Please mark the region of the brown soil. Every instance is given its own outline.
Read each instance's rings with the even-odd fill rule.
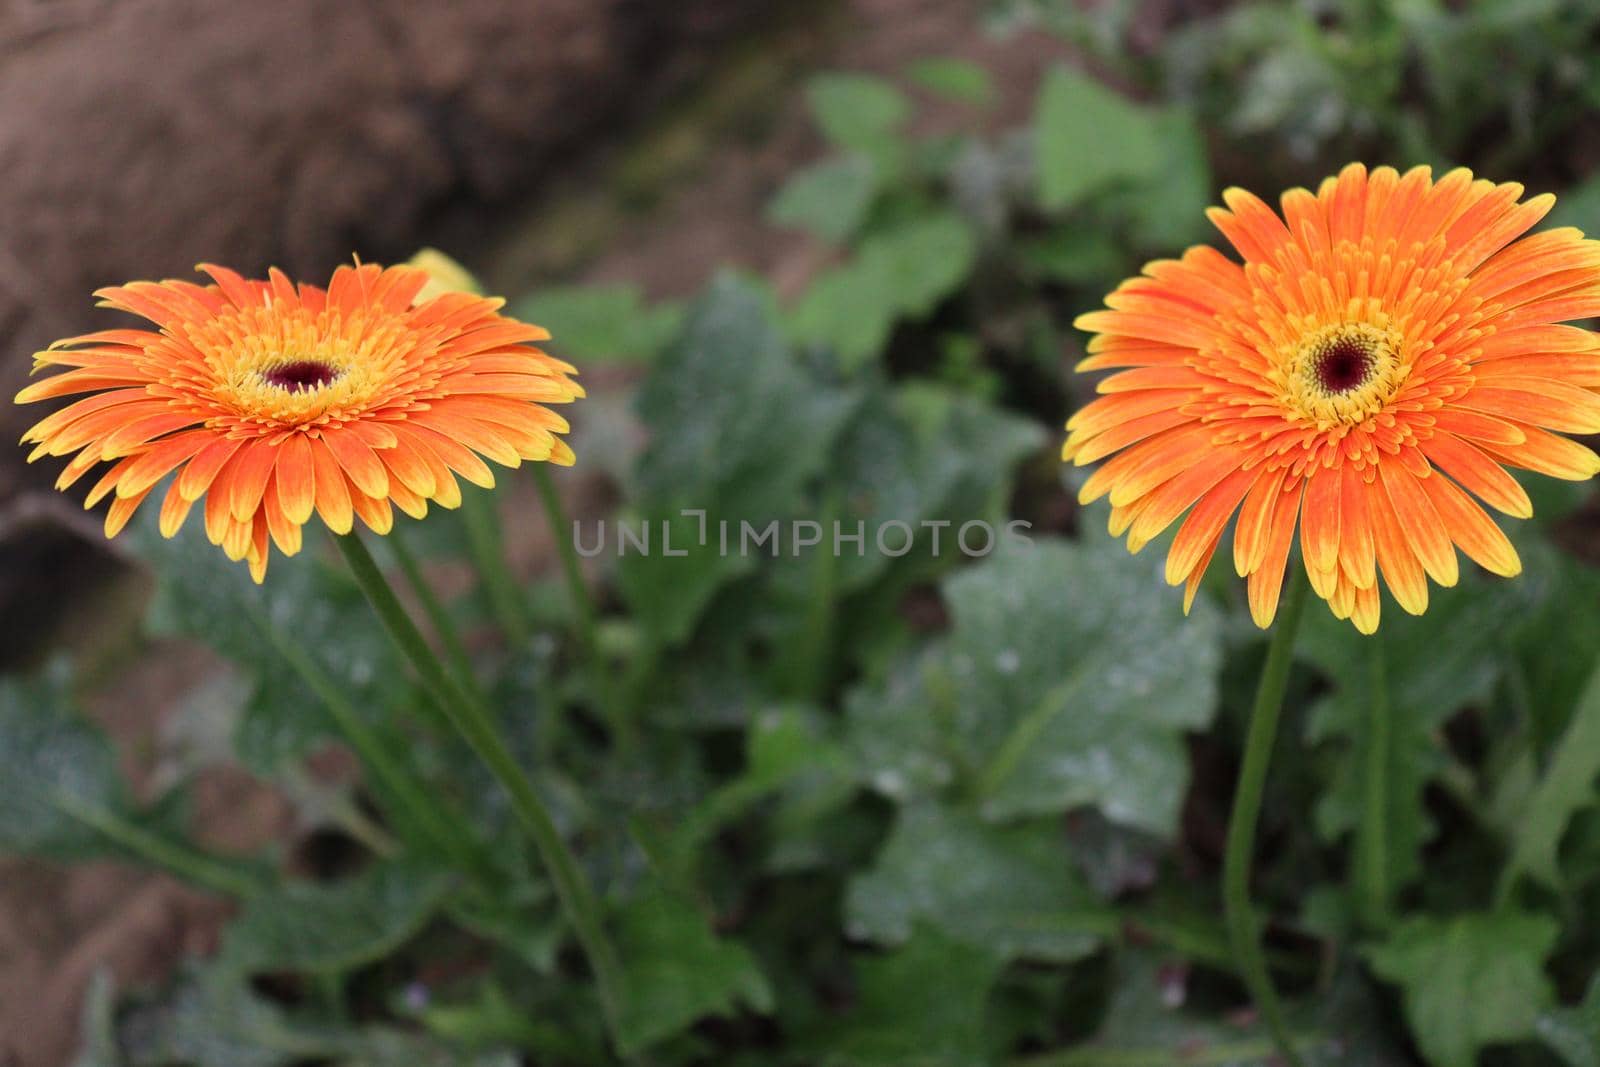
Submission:
[[[631,153],[599,161],[602,174],[582,172],[535,206],[529,216],[479,259],[486,275],[500,291],[525,292],[554,279],[634,283],[658,299],[694,293],[722,266],[748,270],[773,280],[781,294],[794,294],[827,261],[830,251],[803,235],[771,226],[764,218],[765,207],[792,170],[825,156],[828,148],[814,128],[801,90],[805,79],[820,69],[862,71],[895,77],[913,60],[934,56],[970,59],[990,70],[998,96],[982,109],[913,91],[920,108],[911,130],[922,133],[1007,129],[1029,115],[1042,72],[1070,57],[1059,39],[1030,31],[999,40],[977,29],[982,5],[941,0],[848,0],[833,17],[800,19],[751,54],[733,54],[714,71],[707,86]],[[641,170],[655,179],[647,193],[632,188]]]
[[[213,951],[218,931],[232,909],[228,902],[188,889],[170,877],[112,862],[66,865],[13,858],[0,860],[0,1065],[30,1067],[65,1063],[77,1045],[79,1002],[94,973],[104,969],[118,988],[141,985],[167,973],[185,956]],[[137,791],[147,791],[158,768],[158,736],[161,724],[183,697],[219,665],[208,653],[178,643],[151,647],[87,701],[87,710],[116,740],[125,772]],[[292,839],[294,830],[288,806],[272,789],[233,767],[203,771],[195,785],[196,837],[222,853],[249,853],[272,841]]]

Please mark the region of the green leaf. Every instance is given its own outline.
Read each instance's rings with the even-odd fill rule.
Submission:
[[[123,792],[110,742],[100,730],[78,714],[67,692],[64,672],[53,671],[31,681],[0,679],[0,796],[5,797],[5,817],[0,819],[0,852],[72,857],[106,852],[106,842],[93,827],[95,813],[121,807]]]
[[[477,987],[473,999],[427,1004],[419,1014],[432,1034],[472,1049],[493,1045],[513,1045],[538,1054],[537,1062],[570,1063],[609,1063],[609,1058],[602,1050],[601,1020],[593,1013],[581,1020],[561,1011],[558,1004],[530,1004],[526,998],[511,999],[493,978]],[[375,1048],[368,1054],[373,1067],[387,1067],[399,1063],[410,1064],[414,1061],[396,1054],[384,1056]],[[595,1033],[574,1034],[569,1027],[578,1022]],[[507,1067],[514,1067],[524,1061],[508,1055]],[[451,1067],[457,1060],[441,1062],[440,1067]]]
[[[130,538],[159,579],[146,624],[153,634],[178,634],[198,640],[239,666],[253,688],[234,739],[236,755],[250,768],[266,774],[287,760],[301,756],[330,735],[333,726],[319,699],[287,665],[267,633],[267,627],[300,644],[331,681],[348,695],[353,706],[369,714],[375,727],[384,727],[412,695],[407,673],[362,595],[348,575],[317,558],[315,537],[299,556],[273,560],[270,580],[258,587],[250,579],[246,568],[207,543],[201,523],[192,520],[169,541],[158,534],[156,509],[143,509],[130,528]]]
[[[1600,1067],[1600,973],[1591,982],[1583,1004],[1575,1008],[1552,1011],[1539,1018],[1535,1027],[1538,1037],[1549,1049],[1558,1054],[1569,1067]]]
[[[1127,252],[1114,232],[1080,226],[1061,226],[1019,243],[1016,249],[1020,264],[1033,276],[1041,279],[1076,284],[1101,283],[1127,273],[1128,259]]]
[[[799,341],[826,345],[831,348],[842,366],[848,370],[858,370],[880,353],[887,344],[897,317],[885,281],[858,260],[817,277],[793,310],[789,321],[791,333]]]
[[[969,224],[955,214],[941,213],[905,221],[867,237],[854,260],[818,278],[796,306],[789,323],[796,340],[831,346],[845,370],[857,370],[883,349],[897,320],[924,318],[965,280],[976,261],[977,243]]]
[[[227,930],[219,960],[245,974],[286,972],[324,974],[342,973],[382,958],[416,934],[442,905],[451,879],[398,865],[384,865],[332,884],[291,883],[274,892],[253,896]]]
[[[900,799],[936,791],[961,775],[990,819],[1052,814],[1078,806],[1095,805],[1109,820],[1172,837],[1189,773],[1184,734],[1208,726],[1216,710],[1222,632],[1210,606],[1201,601],[1187,620],[1163,580],[1160,559],[1132,556],[1107,536],[1096,534],[1077,544],[1048,539],[1002,550],[944,582],[944,598],[954,621],[951,635],[901,667],[883,684],[853,692],[847,709],[852,743],[877,790]]]
[[[1179,1067],[1180,1063],[1215,1067],[1279,1067],[1283,1061],[1275,1043],[1256,1018],[1214,1021],[1185,1006],[1187,972],[1151,950],[1129,949],[1117,953],[1109,1006],[1093,1039],[1048,1059],[1061,1067]],[[1388,1043],[1367,983],[1345,973],[1337,977],[1312,1005],[1288,1005],[1288,1027],[1304,1065],[1312,1067],[1407,1067],[1413,1059]]]
[[[342,1067],[387,1067],[402,1063],[414,1067],[511,1067],[516,1061],[502,1050],[469,1053],[434,1039],[386,1027],[351,1027],[319,1017],[297,1014],[257,993],[241,974],[220,965],[190,968],[164,1002],[138,1009],[122,1029],[130,1063],[166,1067],[284,1067],[311,1062],[336,1064]]]
[[[1159,112],[1136,105],[1079,71],[1060,65],[1051,71],[1041,90],[1035,118],[1035,142],[1040,203],[1049,211],[1062,211],[1080,204],[1087,196],[1122,181],[1147,179],[1157,175],[1166,157]]]
[[[1557,855],[1563,834],[1574,815],[1600,799],[1596,786],[1600,773],[1600,663],[1596,664],[1568,729],[1559,742],[1549,766],[1520,815],[1504,879],[1509,886],[1523,873],[1553,890],[1562,887]]]
[[[199,1067],[226,1064],[230,1067],[279,1067],[336,1056],[343,1048],[338,1035],[317,1028],[296,1024],[282,1007],[256,994],[241,976],[214,967],[191,970],[166,1004],[142,1020],[133,1062]]]
[[[828,1067],[971,1067],[986,1062],[985,1025],[990,993],[1002,967],[998,958],[984,950],[928,930],[919,930],[902,948],[888,955],[865,958],[858,963],[859,989],[853,1009],[844,1019],[828,1019],[825,1034],[813,1039],[816,1061]]]
[[[861,246],[860,258],[868,272],[880,281],[893,305],[903,317],[916,318],[928,314],[965,279],[972,267],[976,254],[976,242],[970,226],[955,214],[934,214],[877,234]]]
[[[828,723],[817,709],[801,706],[771,709],[754,717],[746,734],[746,767],[743,773],[715,790],[685,816],[670,838],[673,859],[685,871],[696,853],[711,836],[767,798],[791,788],[799,795],[854,787],[847,761],[828,729]],[[780,811],[773,821],[780,826],[787,821]]]
[[[596,363],[645,363],[653,359],[680,329],[684,310],[673,303],[647,305],[637,285],[616,285],[551,286],[516,303],[516,317],[549,330],[552,336],[547,346],[554,354],[577,361]]]
[[[763,295],[746,283],[724,276],[694,308],[683,335],[663,355],[640,390],[637,409],[653,439],[638,465],[639,520],[650,524],[653,551],[647,556],[631,550],[619,560],[618,578],[623,593],[645,627],[663,644],[683,641],[715,592],[731,579],[754,568],[755,556],[718,549],[717,523],[728,521],[736,545],[742,521],[749,521],[757,531],[800,506],[804,485],[823,468],[834,436],[851,410],[853,398],[812,378],[796,360],[776,328]],[[688,549],[688,556],[666,555],[661,539],[661,523],[669,523],[674,554]],[[708,537],[700,542],[700,519],[682,514],[683,509],[703,509]]]
[[[798,171],[789,178],[769,206],[768,217],[774,223],[806,230],[829,241],[841,242],[855,232],[865,218],[879,186],[877,167],[869,157],[853,155],[823,163]]]
[[[915,61],[906,68],[906,78],[933,92],[953,100],[980,105],[990,102],[994,95],[994,87],[988,71],[976,63],[952,57],[929,57]]]
[[[1153,119],[1162,154],[1161,164],[1136,186],[1129,188],[1122,199],[1132,220],[1131,235],[1136,246],[1166,250],[1207,239],[1212,229],[1204,214],[1213,197],[1212,179],[1203,132],[1192,113],[1178,107],[1156,112]]]
[[[1505,617],[1514,613],[1505,598],[1517,596],[1516,590],[1465,574],[1457,588],[1432,590],[1429,610],[1422,617],[1386,610],[1383,624],[1390,723],[1386,831],[1389,880],[1398,889],[1421,873],[1419,851],[1434,833],[1423,805],[1423,789],[1447,765],[1438,731],[1444,721],[1460,707],[1490,697],[1501,670],[1500,646]],[[1333,778],[1315,811],[1317,829],[1327,841],[1335,841],[1356,830],[1365,806],[1364,782],[1370,683],[1368,639],[1324,611],[1312,611],[1298,642],[1298,653],[1316,664],[1333,683],[1335,691],[1311,709],[1307,731],[1312,742],[1344,741]]]
[[[846,545],[838,560],[838,585],[846,592],[860,590],[897,563],[931,557],[932,528],[923,522],[945,522],[943,557],[955,558],[949,547],[964,521],[988,517],[1008,492],[1015,463],[1044,444],[1044,435],[1037,424],[942,387],[911,382],[891,390],[873,389],[839,439],[830,466],[841,504],[839,520],[846,534],[864,533],[860,546]],[[915,541],[902,552],[907,532],[890,523],[903,523]]]
[[[1525,605],[1512,619],[1508,643],[1515,655],[1517,670],[1513,684],[1528,696],[1524,703],[1536,750],[1541,754],[1551,750],[1568,726],[1591,679],[1595,651],[1600,648],[1600,570],[1575,559],[1532,530],[1514,530],[1525,570],[1515,583],[1517,599]],[[1550,484],[1553,479],[1537,479]]]
[[[828,73],[813,78],[807,86],[807,97],[815,117],[825,136],[833,143],[843,148],[869,152],[879,149],[910,115],[910,104],[903,94],[882,79],[866,75],[847,73]]]
[[[692,903],[658,888],[628,903],[618,917],[618,952],[624,964],[625,1012],[621,1028],[625,1053],[631,1054],[680,1032],[706,1016],[730,1016],[742,1005],[761,1013],[772,1011],[773,993],[751,953],[740,944],[714,935]]]
[[[451,920],[478,936],[501,945],[538,973],[549,974],[555,970],[562,941],[567,933],[567,927],[548,884],[523,875],[508,886],[498,886],[491,890],[470,886],[450,896],[445,906]]]
[[[1561,934],[1559,924],[1544,916],[1513,913],[1482,913],[1443,919],[1423,915],[1407,921],[1384,943],[1367,953],[1375,972],[1404,989],[1406,1015],[1415,1039],[1433,1067],[1472,1067],[1480,1050],[1490,1044],[1532,1038],[1540,1015],[1553,1001],[1553,987],[1542,966]]]
[[[846,901],[846,919],[851,935],[893,945],[906,943],[917,925],[925,925],[954,940],[983,948],[1006,961],[1017,958],[1063,963],[1087,956],[1107,937],[1116,937],[1120,922],[1082,884],[1068,854],[1065,835],[1059,820],[1036,820],[1002,827],[985,823],[975,813],[922,802],[904,807],[872,870],[851,880]]]

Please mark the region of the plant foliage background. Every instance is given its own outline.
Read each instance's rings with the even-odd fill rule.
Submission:
[[[1343,162],[1463,164],[1564,194],[1554,221],[1600,231],[1600,185],[1573,146],[1600,135],[1600,6],[1586,0],[1245,3],[1187,23],[1148,54],[1124,44],[1136,4],[1008,0],[990,19],[1050,25],[1090,63],[1062,62],[1041,82],[1030,122],[981,136],[913,137],[915,88],[983,110],[993,94],[984,68],[931,55],[892,79],[826,72],[804,88],[830,154],[789,178],[770,204],[771,225],[808,231],[838,253],[795,300],[758,278],[728,271],[686,304],[650,304],[628,288],[546,289],[512,302],[585,371],[621,361],[633,366],[642,450],[594,447],[619,484],[610,551],[596,559],[607,678],[582,671],[560,585],[511,590],[533,615],[532,631],[476,643],[475,667],[603,895],[627,973],[626,1054],[645,1064],[1110,1067],[1274,1062],[1229,965],[1215,883],[1236,755],[1263,643],[1225,566],[1186,620],[1162,579],[1160,543],[1133,557],[1103,534],[1104,514],[1067,505],[1075,476],[1056,461],[1060,423],[1093,386],[1068,374],[1081,343],[1068,323],[1145,260],[1211,238],[1202,211],[1232,181],[1266,194],[1319,179]],[[1392,760],[1380,768],[1365,758],[1366,709],[1375,696],[1363,639],[1315,608],[1303,633],[1263,827],[1256,896],[1271,920],[1269,948],[1309,1064],[1597,1067],[1600,1055],[1600,584],[1597,513],[1590,488],[1531,484],[1539,516],[1513,530],[1527,573],[1511,584],[1469,573],[1421,619],[1385,611]],[[242,900],[219,948],[161,989],[92,989],[79,1067],[608,1063],[597,1003],[536,859],[520,842],[498,792],[444,731],[343,574],[317,551],[275,565],[261,590],[190,531],[163,543],[150,523],[135,536],[158,581],[146,629],[198,638],[231,664],[230,685],[201,711],[227,724],[232,754],[259,775],[289,780],[331,737],[322,698],[283,666],[284,644],[299,646],[376,732],[423,767],[440,806],[476,829],[470,866],[427,848],[376,790],[344,798],[358,817],[333,870],[290,873],[279,855],[211,859]],[[190,801],[182,780],[155,798],[129,796],[108,740],[76,709],[74,676],[62,668],[0,682],[0,849],[56,859],[127,855],[128,833],[180,841]],[[901,520],[922,531],[913,552],[807,553],[616,557],[615,522],[671,524],[676,545],[694,540],[690,506],[716,520]],[[1395,894],[1380,931],[1353,922],[1351,837],[1380,774]],[[396,533],[433,566],[468,559],[482,546],[485,494]],[[1035,545],[970,559],[931,548],[926,520],[1031,521]],[[502,591],[472,587],[446,599],[460,627],[492,632]],[[625,710],[608,720],[601,687]]]

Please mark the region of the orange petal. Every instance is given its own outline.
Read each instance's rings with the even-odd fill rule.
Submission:
[[[1396,517],[1389,497],[1379,484],[1374,484],[1367,498],[1369,516],[1372,522],[1376,558],[1385,582],[1401,607],[1410,614],[1419,615],[1426,610],[1428,599],[1427,579],[1422,565],[1416,557]]]
[[[1381,600],[1376,583],[1368,587],[1358,587],[1355,592],[1355,605],[1350,617],[1359,632],[1368,635],[1375,633],[1379,625],[1381,606]]]
[[[1193,572],[1223,530],[1245,496],[1262,475],[1259,468],[1236,470],[1211,489],[1196,503],[1176,535],[1167,557],[1165,575],[1168,583],[1175,585],[1185,581]]]
[[[187,500],[194,501],[204,495],[222,470],[245,443],[244,439],[234,438],[218,438],[199,452],[184,468],[177,480],[178,489]]]
[[[351,496],[352,504],[355,512],[369,528],[379,535],[386,535],[393,529],[393,514],[388,499],[380,499],[369,497],[357,491],[352,491]]]
[[[396,426],[397,432],[428,448],[443,461],[450,470],[482,488],[493,488],[495,481],[493,473],[476,454],[457,441],[413,420]]]
[[[276,467],[276,492],[287,520],[296,525],[302,525],[310,519],[316,503],[316,471],[310,439],[300,432],[293,432],[279,444],[279,455]]]
[[[415,493],[397,478],[390,481],[389,499],[406,514],[415,519],[425,518],[427,511],[427,499]]]
[[[135,461],[135,457],[128,457],[120,461],[106,471],[98,483],[87,494],[83,504],[86,509],[93,508],[110,492],[116,488],[121,479],[127,472]]]
[[[300,551],[302,544],[301,526],[288,518],[283,507],[275,476],[268,484],[263,496],[261,509],[271,538],[285,556],[293,556]]]
[[[1464,408],[1518,422],[1527,423],[1567,433],[1587,434],[1600,432],[1600,397],[1582,388],[1558,381],[1538,378],[1503,378],[1491,378],[1487,384],[1477,384],[1467,396],[1455,402]]]
[[[193,506],[193,501],[183,496],[175,479],[164,498],[159,518],[159,528],[163,537],[171,538],[178,532]]]
[[[1364,474],[1348,464],[1342,468],[1340,502],[1341,517],[1339,563],[1344,577],[1359,589],[1374,588],[1377,582],[1375,548],[1367,498],[1370,492],[1379,491],[1375,485],[1366,482]]]
[[[1236,572],[1243,578],[1260,568],[1267,551],[1273,509],[1288,473],[1284,467],[1276,471],[1265,472],[1247,494],[1241,506],[1235,528],[1233,546]]]
[[[232,516],[237,522],[250,522],[260,506],[263,495],[277,461],[280,447],[268,438],[259,438],[245,446],[236,457],[229,486],[229,505]]]
[[[1302,484],[1297,483],[1286,490],[1277,492],[1261,564],[1250,574],[1247,584],[1247,595],[1253,620],[1262,630],[1270,626],[1275,616],[1282,588],[1286,564],[1294,537],[1296,521],[1302,498]]]
[[[323,521],[334,534],[347,535],[353,527],[354,517],[352,494],[343,470],[323,439],[319,438],[310,441],[314,475],[316,507]]]
[[[397,481],[411,494],[420,498],[430,498],[437,488],[432,469],[411,444],[402,445],[398,444],[377,454],[391,473],[390,483],[391,497]]]
[[[1219,533],[1205,548],[1185,581],[1183,608],[1185,616],[1189,615],[1205,573],[1208,568],[1220,541]]]
[[[494,428],[470,418],[458,415],[441,403],[418,415],[415,421],[447,437],[452,438],[471,450],[512,469],[519,467],[522,461],[516,449]]]
[[[1069,437],[1068,447],[1072,450],[1070,455],[1064,454],[1063,458],[1072,460],[1076,466],[1083,466],[1097,461],[1113,453],[1169,430],[1193,422],[1192,418],[1177,407],[1144,416],[1092,434],[1074,431]]]
[[[1304,508],[1302,512],[1302,538],[1307,567],[1312,570],[1327,573],[1335,571],[1338,566],[1340,539],[1340,518],[1343,480],[1341,468],[1322,467],[1311,472],[1306,481]]]
[[[148,489],[131,497],[120,497],[112,501],[108,509],[105,521],[105,533],[108,538],[113,538],[124,528],[138,507],[148,495],[151,490]]]
[[[119,496],[130,496],[154,485],[179,465],[193,457],[214,440],[214,434],[207,430],[197,430],[166,438],[152,445],[150,450],[138,456],[130,466],[118,485],[117,492]]]
[[[1449,434],[1440,434],[1420,444],[1421,450],[1432,463],[1447,473],[1465,488],[1496,509],[1517,518],[1528,518],[1533,514],[1531,502],[1522,486],[1486,453],[1470,444]]]
[[[1384,489],[1393,508],[1402,534],[1429,576],[1441,586],[1454,586],[1459,579],[1459,570],[1448,532],[1418,480],[1404,465],[1396,462],[1380,462],[1379,471]]]
[[[1521,561],[1511,542],[1487,514],[1463,492],[1439,472],[1420,482],[1447,527],[1452,540],[1469,557],[1492,573],[1505,577],[1513,577],[1522,571]]]
[[[353,488],[371,498],[382,498],[388,496],[389,480],[387,469],[370,446],[345,428],[325,429],[320,438],[336,460]]]
[[[1600,457],[1587,447],[1567,439],[1530,426],[1523,426],[1527,438],[1520,446],[1486,447],[1487,451],[1511,465],[1564,480],[1585,481],[1600,472]]]

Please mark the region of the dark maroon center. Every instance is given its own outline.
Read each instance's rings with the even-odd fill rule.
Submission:
[[[1346,393],[1362,385],[1369,377],[1373,368],[1374,358],[1365,346],[1355,339],[1342,338],[1336,340],[1319,354],[1315,366],[1315,377],[1325,391],[1334,394]]]
[[[262,379],[268,383],[292,391],[310,390],[330,384],[340,375],[338,369],[327,363],[316,360],[298,360],[276,366],[261,372]]]

